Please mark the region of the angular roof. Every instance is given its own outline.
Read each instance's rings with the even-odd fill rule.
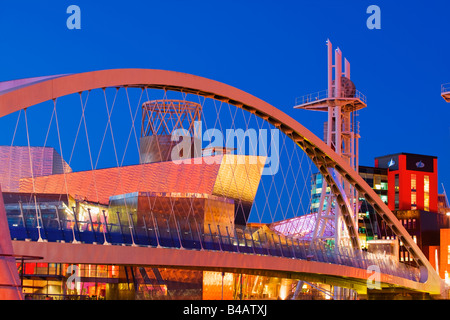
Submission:
[[[265,160],[260,157],[225,155],[220,156],[200,158],[192,164],[170,161],[77,172],[39,177],[35,177],[34,182],[35,193],[68,194],[78,200],[84,200],[97,203],[108,204],[111,196],[136,192],[202,193],[211,194],[249,201],[253,201],[259,183]],[[25,178],[20,180],[20,192],[33,192],[33,178]]]

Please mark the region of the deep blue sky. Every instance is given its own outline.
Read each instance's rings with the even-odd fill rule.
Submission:
[[[288,113],[308,128],[320,136],[325,115],[292,109],[296,96],[326,89],[326,39],[330,38],[335,47],[339,46],[351,64],[351,78],[368,99],[368,107],[360,112],[361,132],[360,164],[373,165],[373,157],[398,152],[420,153],[438,156],[439,162],[439,190],[442,182],[450,192],[450,106],[440,96],[440,85],[450,81],[450,1],[334,1],[268,1],[264,0],[192,1],[61,1],[0,1],[0,81],[27,77],[115,68],[152,68],[186,72],[224,82],[251,93]],[[67,30],[67,7],[73,3],[81,7],[82,30]],[[373,3],[381,8],[381,30],[370,30],[366,27],[367,7]]]

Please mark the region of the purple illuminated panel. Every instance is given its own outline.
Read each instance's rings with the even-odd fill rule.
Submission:
[[[285,236],[292,237],[301,240],[310,240],[312,237],[316,223],[317,218],[317,214],[313,213],[277,222],[271,224],[269,228],[276,232]],[[334,219],[328,219],[325,228],[323,236],[326,237],[332,237],[334,234]],[[321,223],[324,223],[323,220],[321,220]]]
[[[19,182],[21,178],[26,178],[44,176],[56,174],[67,173],[72,171],[69,166],[53,148],[49,147],[40,147],[4,146],[0,146],[0,182],[3,192],[19,192]],[[31,155],[32,171],[30,167],[30,154]]]

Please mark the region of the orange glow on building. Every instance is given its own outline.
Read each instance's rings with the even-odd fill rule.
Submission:
[[[214,272],[210,271],[203,271],[203,291],[202,289],[203,296],[203,300],[232,300],[234,291],[233,284],[233,274],[231,273]]]
[[[439,274],[442,279],[444,279],[449,278],[448,274],[450,274],[450,229],[441,229],[440,231],[440,235],[439,266]]]
[[[77,200],[84,200],[96,203],[108,204],[110,196],[142,191],[186,193],[198,193],[213,194],[246,201],[253,201],[265,162],[265,158],[258,157],[226,155],[227,156],[215,156],[216,161],[208,161],[207,157],[202,159],[199,164],[195,163],[189,164],[170,161],[95,170],[59,174],[34,178],[35,192],[46,194],[69,194]],[[20,192],[27,193],[33,193],[33,178],[22,178],[20,182]]]

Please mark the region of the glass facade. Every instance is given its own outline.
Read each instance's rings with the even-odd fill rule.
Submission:
[[[18,266],[22,281],[24,295],[25,299],[42,300],[221,300],[262,299],[283,300],[287,299],[310,300],[321,300],[330,299],[326,292],[332,292],[333,287],[329,285],[316,283],[309,283],[298,280],[276,277],[238,273],[180,269],[155,267],[78,264],[25,263],[23,270]],[[71,278],[72,274],[77,276],[79,280],[75,281]]]
[[[428,175],[425,175],[424,178],[424,210],[426,211],[430,211],[430,179]]]
[[[365,242],[377,239],[381,239],[381,229],[380,231],[377,215],[374,209],[370,204],[366,202],[365,198],[359,198],[360,204],[359,225],[360,233],[364,234],[364,244]],[[376,194],[380,196],[381,200],[386,204],[388,203],[388,184],[387,169],[361,166],[359,168],[359,173],[369,186],[374,190]]]
[[[400,191],[399,175],[397,174],[395,174],[394,181],[394,187],[395,193],[394,204],[395,210],[398,210],[400,208],[400,204],[399,189]]]

